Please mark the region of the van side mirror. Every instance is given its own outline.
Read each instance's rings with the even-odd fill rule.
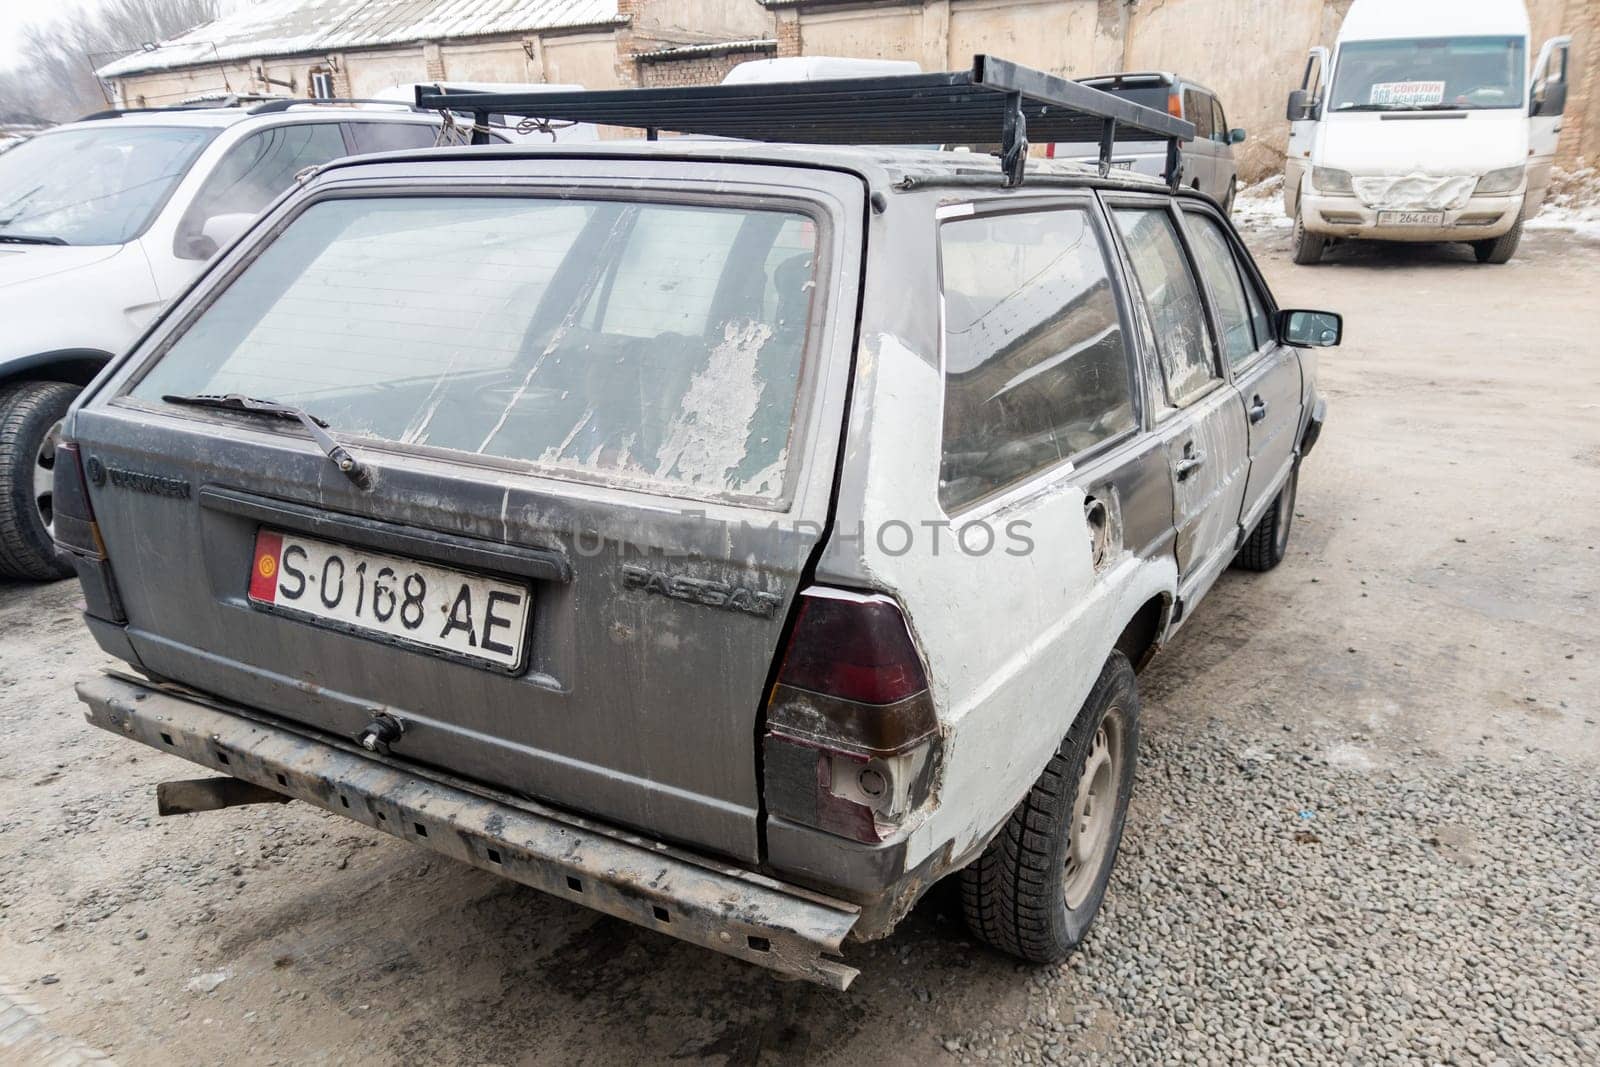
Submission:
[[[1235,128],[1229,131],[1228,140],[1228,144],[1238,144],[1243,143],[1246,139],[1246,130],[1242,128]]]
[[[1295,89],[1289,94],[1286,115],[1287,119],[1291,122],[1306,120],[1310,118],[1313,105],[1313,96],[1307,89]]]
[[[1311,348],[1334,347],[1340,344],[1342,337],[1342,316],[1333,312],[1304,310],[1281,310],[1277,316],[1277,332],[1282,343],[1296,347]]]
[[[1567,82],[1558,80],[1547,82],[1536,88],[1529,115],[1550,117],[1563,115],[1567,98]]]

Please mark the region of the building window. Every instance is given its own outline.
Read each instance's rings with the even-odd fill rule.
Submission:
[[[310,72],[310,80],[311,96],[316,99],[334,99],[336,95],[334,76],[331,70],[324,68],[313,68]]]

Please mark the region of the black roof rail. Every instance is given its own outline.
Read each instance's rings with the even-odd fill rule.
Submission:
[[[155,107],[112,108],[88,114],[74,121],[81,122],[100,120],[138,114],[152,114],[198,110],[222,109],[238,106],[241,101],[238,96],[229,95],[212,99]]]
[[[485,141],[488,115],[500,114],[640,128],[653,140],[660,130],[762,141],[821,144],[938,144],[997,143],[1007,186],[1022,183],[1030,134],[1042,141],[1099,141],[1101,175],[1109,174],[1114,143],[1119,139],[1163,139],[1168,143],[1166,179],[1176,187],[1179,142],[1194,139],[1194,126],[1190,122],[1073,81],[987,55],[977,55],[970,70],[810,81],[611,90],[522,93],[448,91],[436,85],[416,86],[417,107],[475,114],[473,143]]]
[[[424,112],[435,109],[423,108],[405,100],[389,100],[374,98],[276,98],[251,108],[248,114],[255,115],[283,112],[295,107],[310,105],[351,105],[356,104],[381,105],[404,109],[414,112]]]

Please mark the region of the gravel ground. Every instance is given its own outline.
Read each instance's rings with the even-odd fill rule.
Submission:
[[[1520,767],[1477,756],[1447,768],[1407,763],[1384,769],[1349,766],[1336,747],[1287,733],[1245,745],[1224,729],[1167,730],[1143,747],[1139,810],[1108,904],[1087,947],[1065,966],[1029,974],[1028,1027],[984,1026],[950,1036],[944,1047],[976,1058],[1025,1062],[1096,1062],[1107,1052],[1142,1062],[1600,1062],[1600,870],[1593,858],[1600,843],[1600,786],[1592,772],[1546,757]]]
[[[849,951],[862,976],[844,996],[794,983],[465,868],[301,805],[156,819],[153,783],[194,774],[192,766],[84,726],[69,682],[105,663],[76,620],[73,585],[0,586],[0,1062],[34,1062],[2,1029],[22,1002],[34,1045],[105,1051],[124,1064],[202,1063],[819,1064],[963,1062],[1600,1063],[1600,681],[1595,598],[1600,586],[1600,391],[1594,338],[1600,337],[1600,245],[1557,233],[1531,234],[1512,265],[1482,269],[1463,248],[1336,250],[1321,269],[1290,267],[1283,230],[1263,225],[1250,236],[1283,304],[1340,309],[1348,316],[1347,345],[1321,358],[1332,421],[1304,475],[1289,559],[1270,575],[1227,574],[1173,645],[1141,677],[1145,744],[1123,854],[1104,910],[1084,949],[1062,968],[1023,967],[968,940],[948,887],[936,889],[889,940]]]

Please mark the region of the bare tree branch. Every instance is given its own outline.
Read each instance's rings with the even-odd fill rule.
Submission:
[[[218,17],[218,0],[106,0],[95,8],[74,8],[55,21],[23,31],[23,63],[13,70],[0,72],[0,121],[26,121],[29,117],[63,121],[106,106],[106,95],[93,70],[140,48],[143,44],[163,41]]]

